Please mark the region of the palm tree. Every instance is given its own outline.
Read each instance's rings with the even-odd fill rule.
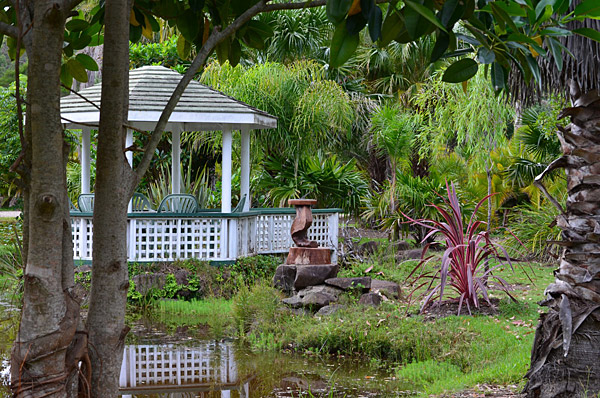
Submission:
[[[528,397],[572,397],[595,396],[600,392],[600,312],[600,238],[600,139],[600,97],[597,90],[600,82],[600,43],[575,35],[563,39],[563,44],[573,53],[574,57],[565,57],[559,69],[560,61],[550,64],[546,60],[540,69],[545,72],[543,88],[547,91],[568,88],[574,105],[563,110],[559,117],[570,117],[571,124],[558,132],[564,156],[551,163],[535,180],[539,182],[543,176],[558,168],[564,168],[567,176],[568,196],[565,208],[553,199],[561,213],[556,220],[562,231],[564,251],[555,280],[546,290],[546,298],[542,304],[548,307],[548,312],[541,315],[532,351],[531,366],[527,374],[528,382],[525,388]],[[587,19],[584,23],[585,27],[600,31],[600,21]],[[516,84],[517,98],[526,99],[532,93],[524,91],[522,85]]]

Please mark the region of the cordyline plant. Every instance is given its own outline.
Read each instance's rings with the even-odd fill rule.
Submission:
[[[491,241],[489,232],[480,228],[488,224],[477,219],[477,210],[488,200],[491,195],[486,196],[477,204],[466,226],[464,225],[462,209],[459,203],[454,185],[446,183],[446,187],[448,200],[444,199],[449,211],[439,206],[431,204],[440,214],[440,221],[429,219],[413,219],[405,215],[412,223],[424,227],[429,230],[423,242],[437,234],[442,234],[447,247],[443,254],[440,268],[435,271],[419,275],[417,281],[424,279],[430,279],[415,288],[410,296],[417,290],[428,285],[423,303],[420,309],[421,313],[432,301],[439,298],[440,303],[447,288],[453,289],[458,295],[458,313],[459,315],[464,303],[471,315],[471,307],[480,308],[479,293],[491,307],[488,291],[491,287],[505,292],[514,300],[509,291],[509,287],[506,281],[499,277],[495,276],[492,272],[503,264],[505,260],[513,268],[505,248]],[[409,278],[418,270],[423,269],[433,256],[425,257],[430,245],[428,243],[423,250],[422,259],[409,276]],[[490,258],[495,258],[499,260],[499,264],[493,267],[488,267]],[[500,250],[504,255],[499,255]]]

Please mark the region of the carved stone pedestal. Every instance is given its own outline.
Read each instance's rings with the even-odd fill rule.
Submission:
[[[285,264],[293,265],[324,264],[331,264],[331,249],[327,248],[319,248],[291,247]]]

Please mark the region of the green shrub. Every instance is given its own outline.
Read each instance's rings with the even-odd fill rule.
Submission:
[[[248,288],[245,284],[242,284],[238,292],[234,298],[232,307],[234,319],[239,332],[243,336],[250,332],[253,328],[257,328],[263,325],[276,323],[281,303],[282,294],[274,288],[263,283]]]

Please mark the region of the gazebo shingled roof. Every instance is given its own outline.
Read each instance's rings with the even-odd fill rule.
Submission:
[[[246,197],[244,210],[248,210],[250,201],[249,179],[250,171],[250,130],[276,128],[278,118],[192,80],[187,87],[171,115],[164,130],[172,133],[172,193],[180,193],[180,132],[185,131],[214,131],[219,130],[223,132],[222,163],[222,190],[221,211],[226,212],[231,211],[231,202],[232,130],[241,130],[241,188],[240,197]],[[162,112],[183,75],[175,71],[161,66],[146,66],[129,72],[129,107],[127,124],[134,128],[149,131],[154,130]],[[91,193],[90,180],[90,130],[99,123],[100,112],[94,104],[100,106],[101,98],[101,83],[61,98],[61,115],[65,128],[82,130],[81,159],[82,164],[81,193]],[[133,141],[132,131],[128,130],[125,146],[129,147]],[[132,152],[127,152],[126,156],[131,165],[133,161]]]
[[[169,120],[166,131],[172,130],[173,124],[178,124],[181,131],[207,131],[220,130],[224,128],[236,130],[244,128],[253,129],[264,129],[277,127],[277,118],[213,89],[192,80],[186,89]],[[135,127],[147,130],[153,129],[169,99],[182,77],[178,72],[161,66],[146,66],[129,72],[129,123]],[[90,124],[98,123],[99,113],[97,108],[85,100],[81,96],[99,106],[101,93],[101,83],[82,90],[78,94],[71,94],[61,99],[61,114],[67,128],[79,128],[78,122]]]

